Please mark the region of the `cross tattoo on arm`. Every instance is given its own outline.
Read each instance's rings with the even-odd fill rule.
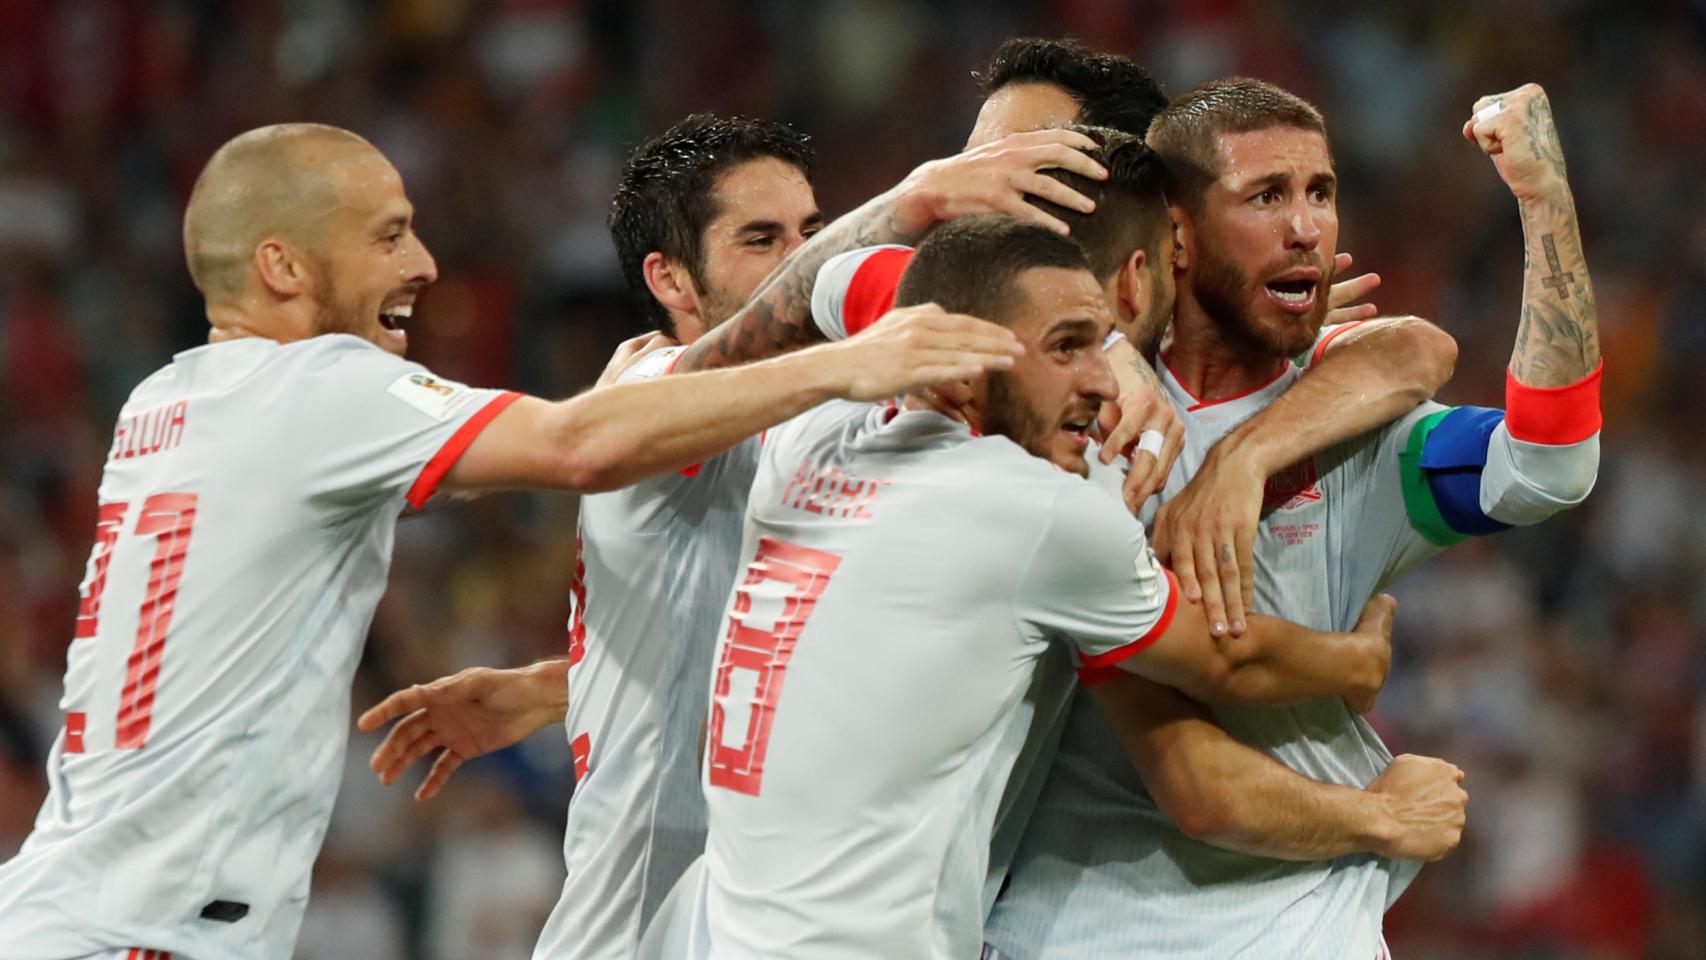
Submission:
[[[1560,300],[1568,300],[1568,284],[1576,281],[1573,272],[1563,270],[1552,235],[1543,236],[1543,245],[1551,275],[1541,281],[1545,288],[1556,290]]]

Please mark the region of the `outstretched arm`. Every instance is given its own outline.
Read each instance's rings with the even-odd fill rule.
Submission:
[[[891,311],[868,335],[736,368],[611,385],[556,404],[527,396],[510,404],[487,425],[445,475],[444,484],[453,490],[472,491],[522,487],[598,492],[697,463],[829,399],[878,400],[989,370],[1008,369],[1022,349],[1010,330],[927,304]]]
[[[1131,675],[1091,688],[1096,703],[1118,735],[1158,806],[1189,836],[1218,847],[1257,856],[1291,860],[1319,860],[1363,851],[1386,857],[1435,860],[1457,847],[1465,819],[1466,793],[1461,789],[1462,772],[1445,761],[1408,755],[1400,756],[1366,790],[1309,780],[1251,747],[1241,744],[1215,725],[1205,708],[1174,690]]]
[[[408,766],[430,754],[436,754],[428,775],[415,792],[417,802],[434,797],[465,761],[512,745],[540,729],[563,721],[567,708],[567,659],[552,659],[524,667],[501,670],[479,667],[395,692],[362,714],[357,726],[368,733],[397,721],[370,759],[370,767],[385,786],[396,782]]]
[[[687,350],[675,369],[680,373],[742,364],[783,353],[823,339],[811,319],[812,290],[820,268],[833,256],[853,249],[891,243],[915,243],[933,224],[969,214],[1000,212],[1066,232],[1065,224],[1024,199],[1026,195],[1040,196],[1068,208],[1089,212],[1094,203],[1039,170],[1057,167],[1102,180],[1107,172],[1081,151],[1096,147],[1090,138],[1068,130],[1053,129],[1017,134],[961,154],[921,165],[897,186],[832,223],[785,260],[738,313],[700,338]]]

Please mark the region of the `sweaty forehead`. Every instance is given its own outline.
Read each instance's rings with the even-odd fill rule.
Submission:
[[[375,149],[349,149],[327,160],[326,177],[338,199],[342,212],[361,220],[407,212],[407,199],[401,176],[392,164]]]
[[[1103,291],[1088,270],[1057,267],[1036,267],[1023,272],[1015,282],[1015,289],[1021,296],[1015,307],[1009,324],[1021,339],[1043,335],[1062,321],[1088,320],[1100,327],[1106,327],[1111,321]]]
[[[1230,187],[1259,180],[1277,174],[1306,179],[1333,172],[1332,162],[1325,138],[1318,132],[1290,126],[1276,126],[1253,131],[1226,134],[1220,137],[1218,153],[1220,182]]]
[[[761,157],[740,163],[719,175],[713,187],[718,213],[712,224],[736,229],[754,220],[774,220],[790,227],[817,210],[814,192],[803,170],[775,157]]]
[[[968,150],[1016,133],[1066,126],[1079,118],[1079,104],[1064,89],[1049,83],[1012,83],[992,93],[981,107],[973,130],[966,144]]]

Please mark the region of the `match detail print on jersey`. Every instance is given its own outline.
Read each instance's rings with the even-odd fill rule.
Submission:
[[[117,714],[115,746],[121,749],[140,749],[145,745],[152,719],[154,698],[177,594],[195,520],[197,495],[186,493],[166,493],[150,496],[143,502],[134,534],[155,537],[155,547],[140,613],[135,644],[129,656]],[[125,502],[101,504],[94,547],[74,633],[77,638],[93,637],[97,630],[102,595],[107,587],[111,555],[122,531],[129,505]],[[78,713],[75,725],[68,721],[67,749],[76,753],[84,751],[82,716]],[[71,726],[77,727],[75,739],[70,734]]]
[[[757,797],[761,791],[764,759],[786,670],[798,639],[841,560],[837,555],[766,537],[762,539],[741,585],[737,588],[716,669],[708,735],[708,778],[710,785]]]

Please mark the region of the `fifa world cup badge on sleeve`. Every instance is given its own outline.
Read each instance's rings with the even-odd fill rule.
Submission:
[[[440,421],[446,420],[475,393],[470,388],[460,383],[439,379],[428,374],[416,372],[403,375],[391,383],[387,392],[420,411]]]

